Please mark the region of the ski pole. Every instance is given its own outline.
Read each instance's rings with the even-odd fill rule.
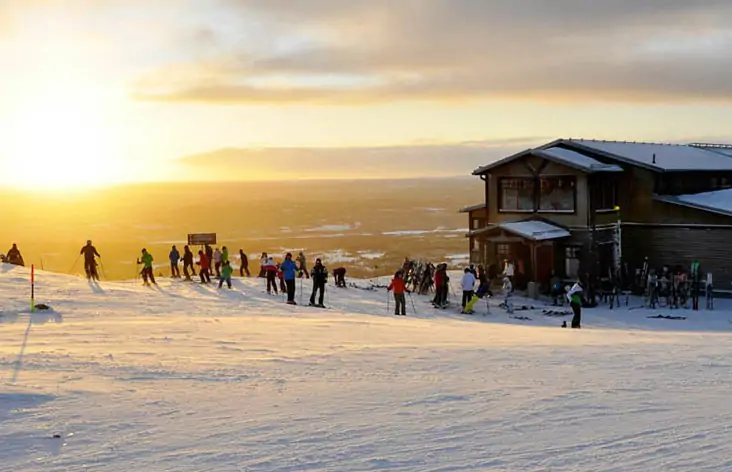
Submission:
[[[300,281],[300,305],[304,304],[303,303],[303,285],[302,276],[301,274]]]
[[[107,279],[107,277],[105,272],[103,263],[101,258],[101,256],[99,260],[102,274],[102,275],[105,279],[106,281]]]
[[[408,295],[415,314],[416,316],[417,312],[413,298],[411,294],[411,292],[407,292]]]
[[[390,296],[389,290],[388,289],[386,293],[387,295],[387,314],[389,314]]]
[[[77,258],[72,266],[69,270],[68,273],[71,274],[79,260],[81,256],[81,253]]]

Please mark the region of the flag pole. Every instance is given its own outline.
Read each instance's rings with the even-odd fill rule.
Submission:
[[[35,299],[34,295],[35,275],[34,265],[31,265],[31,312],[35,312]]]

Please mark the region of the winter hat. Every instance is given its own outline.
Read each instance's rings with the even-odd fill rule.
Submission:
[[[292,255],[289,251],[286,255],[286,257],[292,257]]]

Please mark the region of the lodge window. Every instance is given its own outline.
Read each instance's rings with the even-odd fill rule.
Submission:
[[[499,187],[499,210],[502,212],[534,212],[534,179],[530,178],[503,178],[498,181]]]
[[[496,243],[496,254],[499,261],[507,260],[511,258],[511,250],[510,244],[502,243]]]
[[[566,176],[562,177],[540,178],[539,212],[554,212],[571,213],[575,212],[576,194],[576,178],[572,176]]]
[[[596,211],[610,210],[614,210],[617,205],[617,181],[608,178],[597,181],[593,186],[594,204]]]

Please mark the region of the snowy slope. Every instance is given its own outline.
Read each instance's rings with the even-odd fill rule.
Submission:
[[[532,320],[511,319],[494,305],[490,315],[469,317],[430,308],[426,298],[415,297],[416,312],[405,318],[386,314],[386,293],[328,287],[331,310],[285,306],[282,299],[263,294],[261,279],[237,280],[233,291],[162,279],[158,288],[144,288],[133,282],[92,284],[69,276],[41,273],[38,282],[38,300],[52,305],[54,313],[28,315],[27,270],[0,265],[0,471],[372,471],[732,471],[732,407],[728,399],[732,380],[730,312],[677,312],[690,318],[684,321],[650,320],[645,310],[587,311],[583,331],[559,329],[561,318],[543,316],[539,310],[516,313]]]

